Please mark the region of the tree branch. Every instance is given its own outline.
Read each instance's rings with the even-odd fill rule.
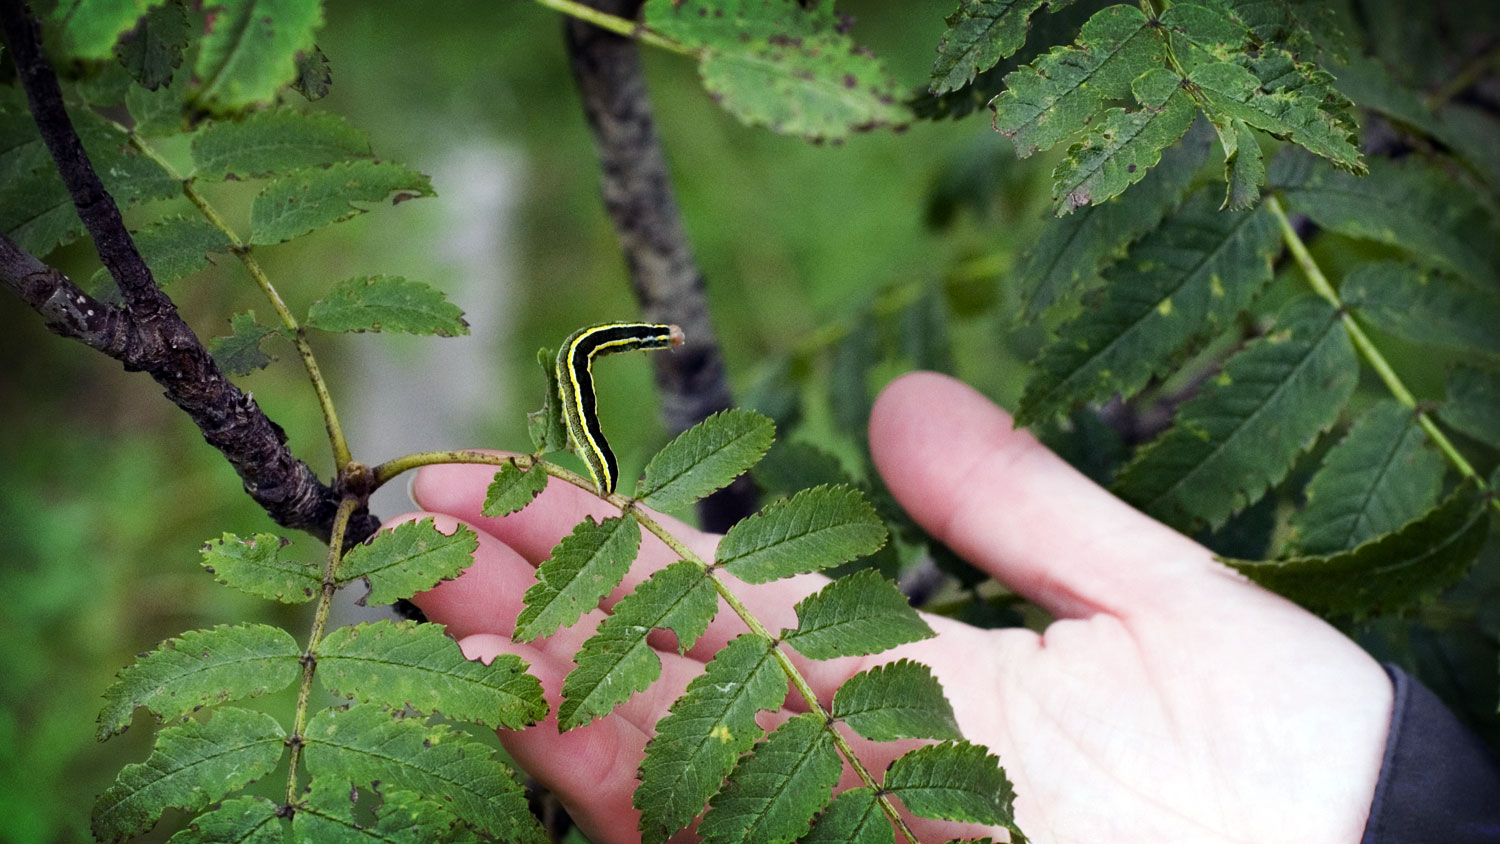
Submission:
[[[201,430],[207,442],[225,455],[243,481],[246,490],[278,524],[328,540],[339,496],[286,448],[284,431],[265,415],[256,403],[226,378],[195,334],[180,317],[172,300],[157,287],[149,269],[141,258],[111,196],[105,190],[87,156],[67,114],[58,82],[41,49],[39,26],[20,0],[0,0],[0,27],[40,131],[105,266],[119,285],[127,306],[110,307],[86,295],[63,274],[47,266],[0,233],[0,280],[40,314],[50,331],[79,341],[122,362],[127,370],[146,372],[165,388],[166,396],[187,414]],[[347,541],[359,542],[378,529],[378,521],[363,508],[351,522]]]
[[[694,261],[671,186],[666,162],[656,127],[635,42],[576,19],[566,23],[566,38],[571,64],[601,159],[603,202],[617,232],[637,297],[648,320],[681,325],[689,342],[671,354],[652,356],[656,382],[662,401],[666,425],[674,435],[733,403],[704,292],[704,279]],[[755,510],[755,490],[746,477],[700,502],[699,513],[705,529],[722,531]],[[642,0],[590,0],[591,7],[622,18],[635,18]]]

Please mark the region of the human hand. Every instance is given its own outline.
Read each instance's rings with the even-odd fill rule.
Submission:
[[[1111,497],[1051,453],[983,397],[952,379],[922,372],[899,379],[883,392],[872,414],[870,440],[874,461],[895,497],[921,525],[979,568],[1057,616],[1041,634],[1022,629],[982,630],[942,617],[926,617],[938,636],[872,657],[813,662],[793,656],[825,705],[843,680],[877,663],[908,657],[928,664],[945,688],[966,737],[997,752],[1016,788],[1016,820],[1034,842],[1257,842],[1359,842],[1381,765],[1392,699],[1388,677],[1368,655],[1323,621],[1217,564],[1206,549]],[[608,516],[613,508],[577,488],[555,482],[525,511],[496,520],[479,514],[492,467],[448,465],[423,469],[412,488],[415,499],[437,519],[446,532],[458,520],[480,531],[476,564],[460,577],[414,599],[431,620],[445,624],[472,659],[513,652],[530,661],[554,707],[572,655],[604,614],[597,609],[576,626],[525,646],[508,639],[536,566],[583,515]],[[715,651],[745,628],[732,613],[720,612],[705,635],[682,657],[662,638],[663,679],[597,723],[559,735],[555,720],[500,736],[510,753],[562,800],[584,831],[599,844],[638,842],[632,798],[639,761],[652,727]],[[827,582],[809,575],[735,590],[768,627],[796,626],[792,605]],[[606,608],[675,557],[663,544],[647,535],[637,563]],[[916,743],[856,743],[857,752],[875,772]],[[718,538],[664,519],[695,552],[709,559]],[[974,831],[949,824],[918,825],[924,841]]]

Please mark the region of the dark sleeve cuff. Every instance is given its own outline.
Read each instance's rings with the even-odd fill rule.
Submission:
[[[1394,706],[1385,754],[1362,844],[1497,844],[1500,840],[1500,758],[1476,735],[1466,728],[1433,693],[1395,666],[1385,666],[1394,686]]]

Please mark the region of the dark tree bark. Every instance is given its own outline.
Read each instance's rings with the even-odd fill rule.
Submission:
[[[694,261],[671,185],[669,172],[655,123],[635,42],[579,21],[570,19],[566,25],[566,40],[571,64],[600,156],[602,193],[606,210],[617,233],[636,295],[647,320],[681,325],[689,342],[672,353],[651,356],[666,425],[674,435],[733,403],[704,292],[704,278]],[[723,531],[755,510],[756,493],[748,478],[743,478],[699,503],[699,513],[705,529]],[[594,8],[624,18],[635,18],[642,0],[591,0]]]
[[[44,141],[103,262],[122,292],[124,307],[110,306],[88,296],[68,279],[0,234],[0,281],[41,315],[50,331],[81,342],[121,362],[127,370],[146,372],[164,388],[166,396],[194,421],[209,444],[224,454],[242,479],[245,489],[277,523],[328,540],[340,492],[322,483],[310,467],[290,454],[283,430],[266,416],[255,401],[226,378],[196,335],[180,317],[172,300],[157,286],[121,218],[117,205],[98,179],[66,111],[57,78],[42,52],[39,26],[20,0],[0,0],[0,29]],[[376,531],[380,522],[362,508],[352,520],[347,535],[349,544],[361,541]]]

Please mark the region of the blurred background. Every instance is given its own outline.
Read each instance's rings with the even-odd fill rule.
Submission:
[[[411,451],[478,446],[528,450],[524,413],[540,406],[543,385],[534,354],[583,324],[638,315],[618,246],[599,199],[597,160],[565,59],[559,16],[522,0],[419,3],[328,1],[318,44],[332,62],[333,89],[312,108],[341,114],[369,135],[376,154],[429,173],[438,197],[389,207],[256,254],[296,313],[347,277],[378,273],[402,275],[440,288],[465,310],[473,333],[451,340],[375,335],[313,335],[356,459],[372,464]],[[797,417],[796,437],[829,448],[856,476],[862,472],[856,428],[870,395],[897,372],[919,366],[947,368],[1008,407],[1017,399],[1044,327],[1015,327],[1006,280],[1015,260],[1034,241],[1048,206],[1053,154],[1019,162],[983,112],[819,146],[740,125],[706,97],[690,59],[643,49],[658,124],[737,398],[779,418]],[[242,492],[234,472],[148,379],[44,330],[36,316],[10,297],[0,297],[0,404],[10,433],[0,441],[0,621],[0,843],[88,841],[88,808],[124,764],[146,758],[152,732],[148,716],[103,746],[93,740],[101,693],[132,656],[183,630],[251,620],[305,630],[306,607],[279,607],[218,586],[198,565],[199,544],[226,531],[246,535],[278,529]],[[1423,678],[1451,701],[1471,699],[1473,712],[1494,713],[1499,602],[1473,596],[1500,594],[1500,553],[1489,549],[1441,648],[1404,640],[1409,652],[1429,654]],[[841,0],[838,9],[855,17],[853,35],[914,91],[925,82],[953,0]],[[665,441],[645,355],[624,355],[600,363],[598,386],[606,429],[628,477]],[[238,380],[286,430],[293,450],[326,477],[333,466],[314,398],[289,345],[274,366]],[[200,337],[227,334],[230,313],[269,310],[239,263],[227,259],[169,289]],[[1429,86],[1445,78],[1440,46],[1402,37],[1399,15],[1369,39],[1411,81]],[[1440,396],[1447,359],[1385,337],[1380,342],[1421,397]],[[1051,441],[1085,470],[1118,460],[1122,444],[1097,421]],[[1372,256],[1372,248],[1329,234],[1313,243],[1319,260],[1332,273]],[[229,182],[204,187],[242,233],[255,188]],[[98,262],[84,241],[47,258],[76,278],[89,279]],[[378,493],[371,509],[385,519],[413,508],[400,482]],[[877,356],[859,344],[890,327],[896,314],[895,355]],[[1285,277],[1257,308],[1272,311],[1301,281]],[[1269,498],[1239,521],[1275,519],[1278,503]],[[1391,626],[1368,644],[1428,634]],[[185,170],[185,136],[162,147]],[[313,560],[321,546],[293,534],[293,548]],[[146,841],[165,841],[176,824],[171,815]],[[951,336],[952,346],[922,341],[938,331]],[[345,595],[342,620],[361,613]],[[163,203],[126,217],[155,218]],[[1362,404],[1381,392],[1372,381]]]

